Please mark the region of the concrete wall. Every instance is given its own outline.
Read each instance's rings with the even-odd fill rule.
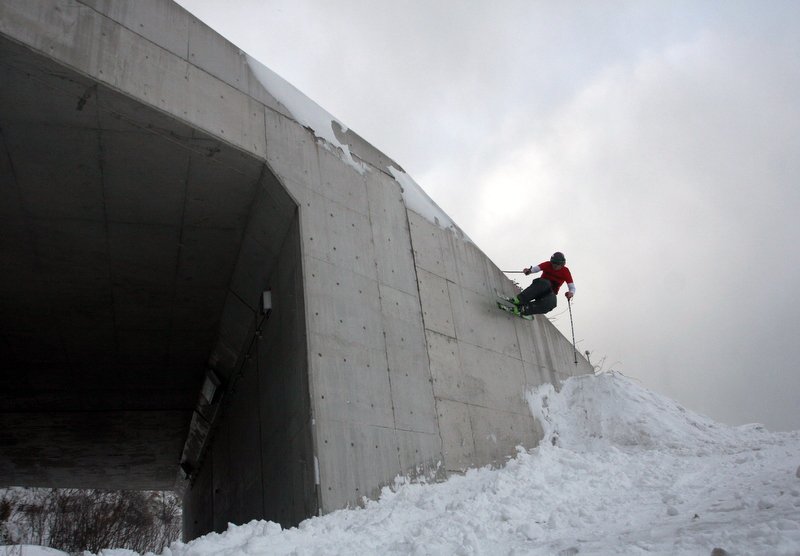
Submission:
[[[373,496],[396,476],[419,465],[434,466],[441,458],[441,440],[438,430],[406,215],[399,184],[380,171],[371,171],[362,176],[316,143],[308,142],[305,148],[318,153],[318,165],[311,170],[312,175],[319,171],[322,178],[318,189],[294,188],[297,195],[302,197],[301,210],[310,346],[310,376],[316,444],[320,470],[320,505],[323,512],[357,503],[362,496]]]
[[[310,417],[302,277],[299,258],[299,226],[295,213],[270,275],[251,290],[263,291],[263,283],[272,288],[273,308],[268,320],[254,312],[242,319],[241,325],[247,330],[237,369],[228,379],[223,406],[197,474],[186,489],[184,508],[184,536],[193,538],[212,530],[224,530],[229,522],[240,523],[263,518],[290,526],[317,512],[317,501]],[[253,221],[262,221],[263,212],[256,210]],[[258,326],[262,334],[255,334]]]
[[[572,346],[543,315],[530,322],[510,316],[496,309],[494,290],[513,295],[516,288],[477,247],[451,230],[443,230],[416,213],[408,211],[431,375],[443,448],[443,467],[449,472],[502,461],[515,453],[516,446],[534,447],[541,437],[541,428],[532,417],[523,396],[524,392],[540,384],[562,380],[573,375],[591,372],[591,368],[581,356],[575,365]]]
[[[400,184],[388,175],[386,166],[373,166],[362,176],[290,118],[275,112],[267,112],[268,129],[289,141],[267,141],[267,162],[300,206],[310,360],[309,376],[314,424],[315,453],[319,461],[320,479],[319,503],[322,512],[357,504],[363,496],[373,497],[398,474],[423,473],[439,476],[479,465],[502,462],[519,445],[534,447],[542,434],[524,402],[524,391],[536,385],[592,370],[581,356],[576,367],[570,343],[542,316],[530,322],[508,316],[495,308],[495,290],[513,293],[513,285],[476,246],[453,231],[441,228],[405,207]]]
[[[256,199],[211,362],[232,386],[186,497],[186,538],[258,516],[289,524],[311,514],[358,504],[363,496],[373,497],[397,475],[423,473],[437,476],[503,460],[519,445],[534,447],[541,434],[523,402],[525,388],[592,369],[582,358],[575,366],[570,345],[544,317],[531,323],[510,317],[494,308],[494,289],[511,292],[511,284],[475,245],[406,208],[400,185],[387,170],[398,165],[350,131],[339,135],[367,170],[362,174],[343,161],[340,153],[301,124],[256,81],[241,51],[170,1],[129,2],[106,0],[10,0],[0,31],[70,67],[264,161],[265,167],[261,189],[267,208],[263,218]],[[245,358],[251,342],[259,292],[272,284],[275,311],[249,360]],[[269,241],[258,241],[258,225],[270,221]],[[268,275],[258,274],[261,260],[278,261]]]

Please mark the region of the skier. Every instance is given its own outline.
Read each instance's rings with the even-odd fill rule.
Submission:
[[[555,308],[557,304],[557,294],[562,284],[566,282],[568,290],[565,294],[568,300],[574,296],[576,289],[569,269],[565,266],[566,260],[564,254],[560,252],[555,252],[548,261],[522,270],[525,275],[542,272],[542,276],[533,280],[531,284],[510,301],[514,306],[514,313],[523,317],[546,313]]]

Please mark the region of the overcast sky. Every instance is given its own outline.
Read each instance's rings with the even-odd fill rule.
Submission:
[[[564,251],[578,288],[572,309],[579,350],[591,352],[591,362],[622,372],[700,412],[730,424],[761,422],[773,430],[800,429],[800,367],[797,362],[800,322],[800,142],[800,1],[727,1],[343,0],[235,0],[178,0],[191,12],[290,82],[402,166],[500,268],[519,269],[546,260],[554,250]],[[562,303],[550,316],[569,338],[569,318]]]

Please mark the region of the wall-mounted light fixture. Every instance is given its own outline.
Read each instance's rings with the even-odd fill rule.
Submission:
[[[209,405],[213,404],[215,396],[221,384],[220,379],[212,369],[208,369],[202,386],[201,393]]]
[[[261,313],[268,317],[271,312],[272,308],[272,300],[271,289],[268,289],[262,293],[261,302]]]

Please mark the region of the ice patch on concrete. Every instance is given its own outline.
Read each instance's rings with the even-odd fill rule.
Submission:
[[[362,175],[368,168],[365,164],[354,159],[348,145],[339,140],[334,131],[334,123],[340,127],[343,133],[349,128],[338,120],[291,84],[256,59],[245,53],[248,65],[254,75],[265,89],[277,100],[286,107],[297,122],[313,131],[316,137],[324,140],[323,145],[327,148],[331,146],[340,149],[343,160]],[[474,243],[407,173],[391,166],[387,169],[400,185],[406,207],[414,211],[441,228],[452,230],[462,239]]]
[[[336,136],[333,126],[334,122],[345,132],[348,128],[291,84],[253,57],[245,54],[249,67],[262,86],[277,100],[286,107],[297,122],[313,131],[316,137],[323,139],[331,145],[341,150],[344,161],[361,174],[365,173],[366,165],[354,159],[347,144],[341,142]]]
[[[449,229],[453,231],[462,239],[474,243],[454,222],[427,194],[406,172],[390,166],[388,169],[395,179],[400,184],[403,197],[406,207],[443,229]]]

